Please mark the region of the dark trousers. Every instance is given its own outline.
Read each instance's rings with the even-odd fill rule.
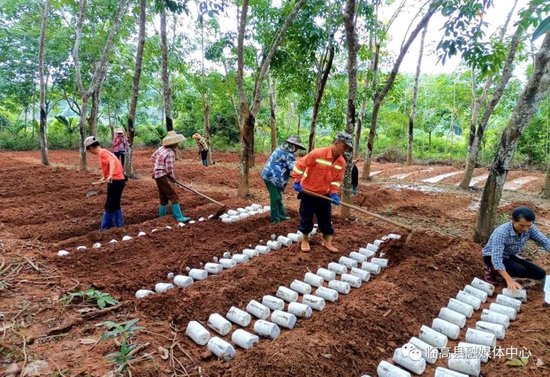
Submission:
[[[326,235],[332,235],[334,232],[331,221],[331,201],[326,200],[308,195],[302,192],[298,194],[298,199],[301,199],[299,212],[301,217],[298,229],[305,234],[309,234],[313,228],[313,217],[316,216],[320,232]]]
[[[541,280],[545,278],[546,274],[545,270],[535,264],[531,262],[513,255],[511,257],[503,261],[506,270],[510,276],[517,278],[528,278],[537,280]],[[483,256],[485,265],[491,268],[493,267],[491,259],[491,256]]]
[[[208,150],[202,150],[204,151],[200,151],[201,157],[202,162],[204,166],[208,166]]]
[[[105,204],[105,211],[108,213],[112,213],[120,209],[121,198],[124,187],[125,187],[126,179],[121,180],[112,180],[112,182],[107,184],[107,198]]]
[[[114,152],[114,155],[120,160],[123,167],[124,167],[125,156],[125,152],[124,151],[120,151],[118,152]]]
[[[179,197],[175,189],[174,182],[169,178],[170,177],[166,175],[155,179],[159,191],[160,205],[167,205],[170,200],[172,204],[179,203]]]
[[[352,170],[352,190],[353,194],[357,194],[358,191],[359,177],[358,169],[356,165],[353,165]]]
[[[282,221],[286,220],[286,212],[283,203],[283,191],[279,188],[269,181],[264,179],[264,181],[269,192],[270,196],[271,222],[274,223],[278,223]]]

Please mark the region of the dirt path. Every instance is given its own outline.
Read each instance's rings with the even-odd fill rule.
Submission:
[[[373,164],[374,182],[362,182],[359,194],[353,197],[353,203],[424,230],[416,231],[409,245],[395,240],[381,247],[391,262],[387,270],[307,319],[300,319],[294,330],[283,330],[280,337],[272,341],[264,339],[248,352],[238,349],[236,358],[229,364],[218,360],[183,334],[190,319],[205,323],[212,312],[224,315],[232,305],[244,309],[248,302],[276,292],[280,285],[287,286],[293,281],[390,232],[404,232],[397,228],[363,216],[349,221],[334,214],[335,240],[341,252],[332,255],[321,248],[319,234],[312,239],[313,252],[302,254],[296,245],[260,257],[185,288],[178,288],[140,300],[133,298],[137,289],[152,289],[157,282],[168,282],[167,273],[185,274],[187,268],[199,268],[225,252],[235,253],[247,247],[263,244],[273,235],[283,235],[297,230],[298,202],[290,189],[284,195],[292,220],[273,226],[265,213],[233,224],[205,220],[179,229],[172,217],[158,218],[155,182],[148,177],[150,150],[138,150],[134,158],[142,179],[129,181],[123,196],[125,228],[98,232],[105,192],[87,198],[85,194],[98,173],[96,161],[90,161],[90,173],[76,171],[76,152],[54,151],[50,154],[55,167],[40,167],[38,153],[0,153],[0,287],[1,369],[39,365],[38,360],[48,364],[40,376],[103,376],[115,367],[104,356],[120,349],[112,340],[98,341],[107,330],[101,323],[106,320],[121,323],[135,318],[143,328],[129,342],[140,347],[128,366],[133,376],[332,376],[375,375],[376,366],[436,316],[440,307],[474,276],[481,276],[480,247],[469,240],[480,190],[457,190],[459,175],[449,176],[457,168],[445,166],[422,166],[402,167],[396,164]],[[539,286],[529,289],[529,302],[509,331],[501,346],[528,348],[533,358],[526,368],[513,369],[501,361],[493,360],[482,367],[483,376],[550,376],[550,343],[549,310],[541,306],[543,296]],[[237,199],[238,156],[230,153],[216,154],[216,164],[207,168],[190,163],[194,151],[186,151],[177,164],[176,177],[235,209],[253,203],[268,204],[268,197],[259,173],[266,156],[260,156],[251,176],[252,199]],[[550,205],[534,196],[541,175],[511,171],[510,180],[538,176],[515,192],[507,191],[502,199],[501,218],[517,205],[533,206],[541,222],[550,224]],[[95,305],[76,301],[68,305],[58,301],[65,293],[93,288],[109,293],[122,304],[114,310],[89,314]],[[183,212],[197,220],[215,213],[217,207],[190,193],[181,192]],[[550,258],[532,244],[526,254],[550,271]],[[444,173],[448,176],[431,186],[421,181]],[[56,257],[61,248],[71,253],[65,258]],[[126,234],[135,238],[129,241],[120,241]],[[100,249],[91,249],[96,241],[102,244]],[[87,246],[87,251],[77,251],[76,246]],[[137,238],[141,230],[148,235]]]

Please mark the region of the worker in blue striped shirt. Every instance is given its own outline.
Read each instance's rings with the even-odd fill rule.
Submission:
[[[546,272],[542,268],[531,262],[519,257],[520,254],[529,239],[533,240],[547,251],[550,252],[550,239],[543,234],[534,224],[535,220],[535,214],[530,208],[524,207],[518,207],[512,212],[511,221],[501,225],[494,230],[487,244],[484,248],[482,253],[486,267],[485,270],[485,279],[489,282],[494,283],[499,274],[503,277],[507,284],[508,288],[514,291],[523,287],[512,278],[527,278],[541,280],[545,278]]]

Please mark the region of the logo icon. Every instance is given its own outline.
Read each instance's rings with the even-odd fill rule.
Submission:
[[[407,343],[401,347],[402,352],[405,357],[408,357],[414,361],[418,361],[423,358],[422,357],[422,352],[416,347],[412,344],[411,343]]]

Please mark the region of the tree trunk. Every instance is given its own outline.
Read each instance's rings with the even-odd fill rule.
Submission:
[[[406,161],[406,165],[408,166],[412,165],[413,155],[414,128],[414,122],[416,113],[419,81],[419,77],[421,72],[421,67],[424,48],[425,38],[428,28],[428,24],[423,30],[421,38],[419,55],[418,60],[415,78],[413,90],[412,106],[410,115],[409,116],[408,139],[407,156]]]
[[[47,83],[45,80],[44,54],[45,46],[45,38],[50,6],[50,0],[44,0],[44,7],[42,17],[39,45],[39,69],[40,91],[40,137],[41,161],[43,165],[49,165],[47,135],[47,121],[46,98],[46,87]]]
[[[308,153],[312,151],[315,147],[315,141],[316,127],[320,106],[324,92],[325,88],[333,63],[335,52],[332,36],[329,41],[328,52],[320,67],[322,70],[320,79],[317,83],[312,115],[312,118],[310,126],[310,131],[308,143]]]
[[[544,187],[541,193],[541,196],[546,199],[550,199],[550,163],[548,163],[545,181]]]
[[[92,103],[91,107],[90,116],[88,119],[89,122],[90,134],[97,137],[98,133],[97,132],[97,122],[100,102],[100,98],[101,82],[95,90],[92,95]]]
[[[369,179],[375,138],[379,111],[385,97],[392,87],[398,73],[402,61],[410,46],[420,32],[427,24],[439,6],[439,2],[434,0],[430,5],[428,10],[411,33],[406,41],[403,45],[397,58],[390,74],[386,81],[384,86],[380,92],[375,97],[373,101],[373,108],[370,128],[365,157],[365,161],[363,167],[363,176],[365,179]]]
[[[268,86],[268,91],[270,106],[270,120],[271,142],[271,153],[275,150],[277,146],[277,132],[276,115],[277,107],[276,102],[275,83],[269,75],[267,80]]]
[[[276,35],[268,52],[263,59],[257,74],[252,97],[252,102],[250,106],[248,105],[244,83],[244,38],[246,30],[247,15],[249,6],[249,0],[243,0],[239,21],[237,47],[237,72],[236,79],[238,92],[240,117],[241,151],[241,157],[238,195],[245,198],[249,193],[249,179],[248,175],[251,161],[254,155],[254,132],[255,118],[260,108],[261,103],[262,85],[264,79],[267,74],[271,61],[290,25],[296,16],[301,7],[305,4],[305,0],[298,0],[284,22],[281,28]]]
[[[139,94],[139,87],[141,75],[145,41],[145,36],[146,16],[147,0],[140,0],[139,31],[134,73],[133,78],[131,99],[130,104],[127,124],[128,132],[128,149],[125,158],[125,167],[124,165],[125,174],[129,177],[135,177],[135,173],[133,167],[133,146],[135,134],[135,119]]]
[[[249,112],[241,112],[242,119],[240,127],[242,131],[241,134],[241,155],[240,168],[238,192],[238,196],[244,197],[249,194],[249,174],[250,164],[249,157],[252,152],[253,134],[255,119],[253,115]]]
[[[168,69],[168,49],[167,45],[166,22],[166,9],[162,5],[160,13],[160,36],[161,58],[161,74],[163,87],[164,107],[164,113],[166,128],[167,131],[173,131],[172,100],[172,94]]]
[[[547,93],[550,85],[550,32],[547,32],[537,55],[533,72],[517,103],[508,125],[504,131],[487,181],[483,191],[478,215],[475,227],[474,241],[480,243],[486,242],[490,235],[495,225],[497,211],[506,177],[514,156],[521,134],[538,108],[541,101]]]
[[[88,103],[88,96],[82,99],[80,115],[79,130],[79,151],[80,155],[79,166],[80,171],[87,171],[87,159],[86,150],[84,145],[84,141],[86,137],[86,127],[87,123],[86,118]]]
[[[79,6],[79,12],[76,29],[75,41],[72,53],[73,60],[75,67],[75,77],[82,103],[79,128],[80,130],[80,163],[79,161],[80,170],[86,170],[86,152],[84,146],[84,139],[86,135],[85,131],[86,125],[87,102],[104,78],[107,72],[107,66],[110,51],[114,41],[114,37],[117,33],[121,23],[122,15],[125,11],[127,7],[127,0],[120,1],[114,17],[111,23],[107,40],[102,52],[101,58],[92,75],[91,83],[88,89],[84,88],[81,74],[81,70],[79,54],[82,37],[82,27],[85,19],[85,15],[87,4],[87,0],[81,0]]]
[[[345,130],[348,134],[353,135],[355,127],[356,115],[357,81],[357,53],[358,49],[357,34],[355,22],[356,12],[356,0],[347,0],[344,11],[344,23],[348,54],[347,62],[348,80],[348,94],[346,120],[346,125]],[[344,156],[346,160],[346,166],[343,185],[342,202],[347,203],[351,203],[352,181],[351,183],[352,155],[347,152]],[[350,217],[350,208],[341,206],[341,215],[345,217]]]
[[[212,162],[211,145],[210,124],[210,104],[207,99],[205,99],[204,106],[204,138],[206,139],[208,147],[208,152],[207,157],[209,166]]]
[[[524,29],[520,24],[511,39],[509,51],[500,76],[500,80],[490,101],[485,108],[481,120],[479,118],[483,104],[486,102],[489,92],[490,87],[493,82],[494,76],[488,78],[483,90],[482,95],[474,101],[470,130],[469,143],[469,150],[463,177],[459,184],[459,188],[464,189],[468,189],[474,173],[485,130],[488,124],[490,118],[501,98],[512,74],[515,55],[521,39]],[[504,41],[505,29],[512,16],[514,6],[508,16],[507,20],[500,35],[500,41]],[[472,78],[473,92],[475,89],[474,72],[472,69]]]

